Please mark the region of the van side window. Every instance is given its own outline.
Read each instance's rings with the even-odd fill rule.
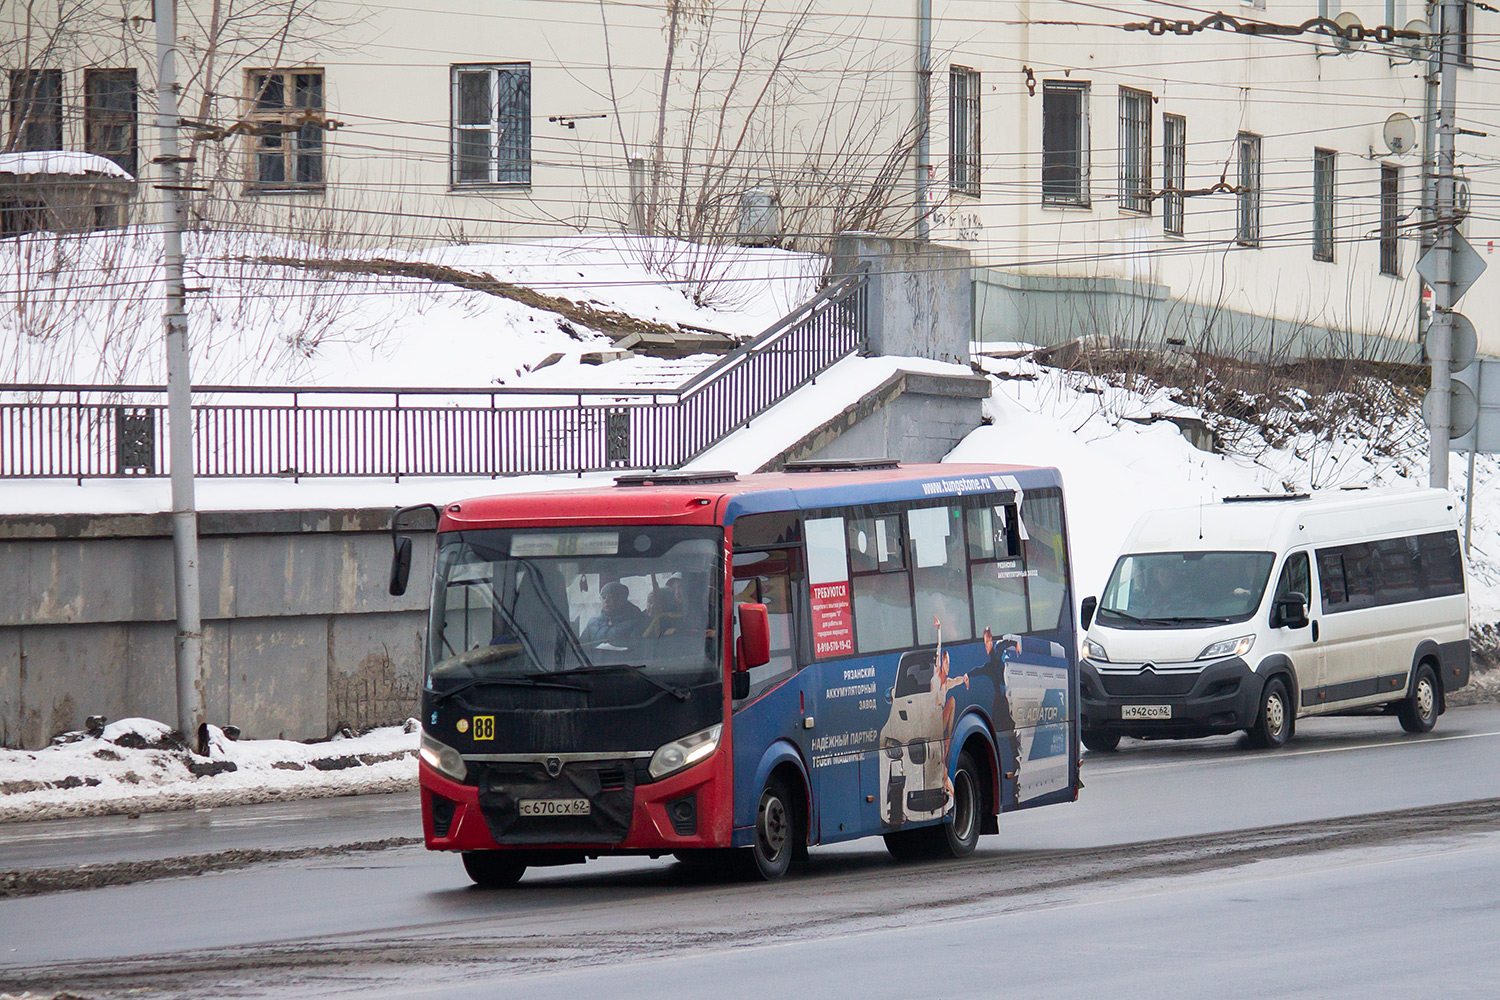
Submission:
[[[1027,576],[1031,629],[1037,631],[1053,631],[1059,628],[1066,601],[1067,551],[1063,528],[1061,491],[1053,487],[1026,493],[1021,503],[1020,514],[1025,531],[1023,543]]]
[[[736,551],[733,557],[733,604],[758,603],[767,607],[770,630],[770,662],[749,671],[751,684],[749,698],[753,699],[793,674],[797,671],[794,639],[795,597],[800,591],[802,553],[799,548],[766,551]],[[738,613],[734,617],[735,638],[738,639]]]
[[[911,509],[907,514],[912,550],[917,637],[919,644],[937,643],[940,634],[944,642],[971,639],[973,635],[966,566],[963,511],[954,506]]]
[[[1285,563],[1274,594],[1273,601],[1278,601],[1292,593],[1299,593],[1310,602],[1311,598],[1310,567],[1307,552],[1297,552],[1288,557]]]
[[[976,628],[982,631],[987,626],[995,636],[1029,631],[1025,568],[1021,553],[1018,519],[1014,505],[996,505],[966,510],[966,515],[972,598]]]
[[[902,516],[892,514],[848,519],[847,546],[852,577],[855,634],[858,652],[868,652],[910,647],[914,644],[912,602]]]
[[[1464,592],[1463,571],[1456,530],[1360,542],[1318,550],[1317,559],[1325,612],[1354,610],[1405,603],[1428,598],[1459,595]]]

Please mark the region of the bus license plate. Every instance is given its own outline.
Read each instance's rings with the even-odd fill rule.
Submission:
[[[590,801],[585,798],[573,798],[569,799],[519,799],[519,812],[522,817],[545,816],[585,816],[590,814]]]
[[[1121,719],[1126,720],[1169,720],[1172,715],[1172,705],[1124,705],[1121,710]]]

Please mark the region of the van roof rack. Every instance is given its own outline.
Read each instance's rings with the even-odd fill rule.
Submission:
[[[1222,499],[1223,503],[1277,502],[1294,501],[1309,499],[1311,494],[1305,492],[1273,494],[1259,495],[1243,495],[1227,496]]]
[[[790,473],[807,473],[841,471],[866,471],[895,469],[899,467],[899,460],[887,458],[869,458],[867,459],[838,459],[789,461],[784,464],[783,471]]]
[[[616,487],[639,487],[662,486],[703,485],[734,482],[738,480],[738,473],[729,470],[697,471],[670,470],[659,472],[625,474],[615,478]]]

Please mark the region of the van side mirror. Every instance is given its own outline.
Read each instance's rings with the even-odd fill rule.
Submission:
[[[1081,604],[1081,627],[1085,632],[1089,628],[1096,612],[1098,603],[1097,597],[1091,596],[1085,598]]]
[[[1273,608],[1272,627],[1298,629],[1305,627],[1309,624],[1307,596],[1299,592],[1290,592],[1276,600]]]
[[[389,594],[393,596],[401,596],[407,591],[411,566],[413,542],[409,536],[393,536],[393,555],[389,583]]]

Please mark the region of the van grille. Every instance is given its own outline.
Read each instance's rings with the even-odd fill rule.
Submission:
[[[1125,674],[1099,673],[1107,695],[1116,696],[1163,695],[1185,695],[1192,689],[1199,677],[1199,672],[1160,674],[1148,670],[1137,674]]]

